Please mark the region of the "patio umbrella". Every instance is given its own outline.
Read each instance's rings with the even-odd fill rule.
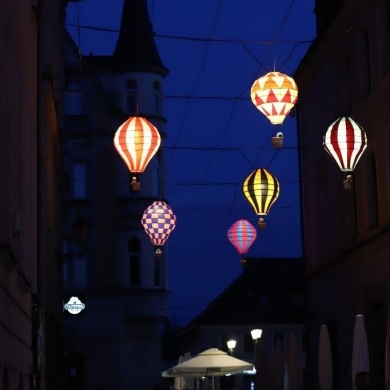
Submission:
[[[355,388],[354,384],[356,372],[363,371],[369,372],[369,359],[367,341],[365,328],[364,323],[364,315],[358,314],[355,318],[354,332],[353,337],[352,362],[352,388]]]
[[[182,377],[176,377],[174,383],[174,389],[179,390],[183,390],[183,384],[184,378]],[[179,364],[180,364],[184,362],[184,358],[182,354],[179,358],[178,363]]]
[[[322,324],[320,328],[319,353],[319,363],[318,367],[319,383],[319,390],[332,390],[333,382],[333,367],[331,349],[330,340],[327,325]]]
[[[390,310],[388,314],[387,330],[386,334],[385,355],[385,390],[390,390]]]
[[[236,358],[227,354],[227,353],[216,348],[211,348],[200,353],[196,356],[184,362],[170,368],[163,372],[162,377],[193,376],[193,377],[200,376],[212,376],[212,387],[214,390],[214,376],[220,376],[231,373],[238,373],[247,370],[253,370],[253,365],[250,363]]]
[[[289,336],[289,348],[287,358],[287,368],[289,384],[289,390],[302,390],[302,370],[301,359],[297,343],[296,334],[292,331]]]
[[[176,377],[175,380],[174,384],[174,388],[177,390],[181,390],[188,389],[190,386],[191,388],[193,387],[188,385],[190,384],[187,382],[185,377]],[[178,364],[182,363],[186,361],[191,357],[191,353],[190,352],[186,352],[185,354],[180,356],[179,359]]]

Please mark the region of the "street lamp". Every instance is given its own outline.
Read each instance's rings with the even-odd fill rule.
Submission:
[[[233,356],[235,345],[236,347],[236,340],[232,339],[231,339],[227,341],[227,345],[231,355]]]
[[[74,241],[72,241],[76,243],[76,248],[73,248],[73,244],[72,247],[73,251],[66,250],[61,253],[63,260],[69,260],[75,258],[80,257],[85,255],[85,250],[86,244],[88,240],[90,225],[80,213],[77,218],[71,225],[72,233],[73,233]]]
[[[256,345],[262,334],[262,330],[260,329],[253,329],[252,331],[251,329],[251,334],[254,344]]]

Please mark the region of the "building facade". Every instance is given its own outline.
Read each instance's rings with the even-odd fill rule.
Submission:
[[[5,0],[0,2],[0,116],[0,233],[0,380],[3,389],[61,389],[64,384],[62,308],[61,303],[62,296],[61,263],[59,255],[61,247],[61,226],[63,175],[62,156],[60,146],[60,127],[63,119],[62,100],[64,85],[64,62],[65,10],[66,2],[62,0],[20,1]]]
[[[318,386],[318,359],[320,326],[325,323],[329,329],[333,363],[333,389],[353,389],[352,356],[354,322],[356,314],[364,314],[369,354],[369,368],[373,388],[384,388],[385,368],[384,358],[385,332],[390,305],[390,210],[388,201],[390,194],[389,177],[390,123],[388,95],[387,90],[390,80],[390,2],[383,0],[366,1],[356,0],[330,2],[317,0],[316,5],[318,36],[302,62],[295,78],[299,88],[298,121],[300,132],[305,242],[305,255],[307,260],[310,349],[308,358],[311,388]],[[338,117],[349,116],[362,126],[366,132],[368,145],[351,176],[350,189],[344,188],[343,182],[346,178],[330,155],[326,153],[322,145],[322,138],[329,127]]]
[[[140,183],[139,191],[132,186],[133,176],[114,148],[114,135],[119,126],[131,116],[142,116],[155,125],[161,135],[163,145],[165,139],[163,108],[164,79],[168,72],[162,63],[154,41],[146,0],[125,0],[119,37],[113,55],[79,57],[79,50],[71,39],[67,40],[66,107],[66,123],[63,135],[67,179],[66,221],[63,260],[65,295],[64,304],[77,298],[86,308],[76,315],[65,312],[68,378],[72,388],[100,390],[133,388],[151,390],[160,382],[162,361],[162,334],[167,308],[168,295],[165,250],[160,258],[155,256],[153,245],[140,223],[144,210],[155,200],[164,200],[164,158],[162,146],[144,172],[136,178]],[[80,239],[74,233],[75,222],[82,222],[83,228]]]

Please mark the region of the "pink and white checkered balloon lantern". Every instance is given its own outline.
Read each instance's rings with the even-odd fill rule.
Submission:
[[[144,212],[141,221],[145,231],[148,235],[150,237],[151,241],[156,248],[155,255],[162,255],[162,248],[169,237],[171,233],[176,227],[176,216],[173,212],[171,208],[163,201],[154,201]]]

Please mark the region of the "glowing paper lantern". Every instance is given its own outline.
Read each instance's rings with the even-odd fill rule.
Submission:
[[[161,201],[155,201],[145,210],[141,220],[141,222],[145,231],[148,235],[150,237],[151,241],[156,248],[156,255],[161,255],[162,251],[161,249],[169,237],[171,232],[175,229],[176,223],[176,217],[172,210],[165,202]]]
[[[256,214],[260,216],[267,215],[271,207],[278,197],[279,196],[280,188],[278,180],[264,168],[260,168],[253,171],[244,181],[242,188],[244,196],[252,206]],[[265,227],[265,223],[263,218],[259,218],[259,227]]]
[[[341,117],[331,124],[328,129],[323,138],[323,145],[326,151],[333,157],[340,168],[341,171],[352,172],[362,155],[367,146],[367,138],[364,129],[351,118],[349,117]],[[349,174],[344,182],[345,188],[349,188],[352,178]]]
[[[114,145],[119,154],[126,164],[130,172],[135,173],[143,173],[150,161],[157,151],[161,143],[161,137],[156,127],[143,117],[134,116],[136,117],[131,117],[122,124],[117,130],[114,137]],[[134,176],[132,184],[132,188],[135,190],[139,190],[139,183],[136,182]],[[134,184],[137,183],[138,187]]]
[[[284,120],[296,103],[298,94],[298,89],[294,79],[280,72],[270,72],[255,81],[252,86],[251,91],[251,99],[255,106],[269,119],[272,124],[282,124]]]
[[[239,254],[243,254],[247,253],[250,247],[256,239],[257,235],[256,229],[253,226],[247,219],[240,219],[230,226],[228,230],[227,235],[228,239],[232,245],[236,248]]]

